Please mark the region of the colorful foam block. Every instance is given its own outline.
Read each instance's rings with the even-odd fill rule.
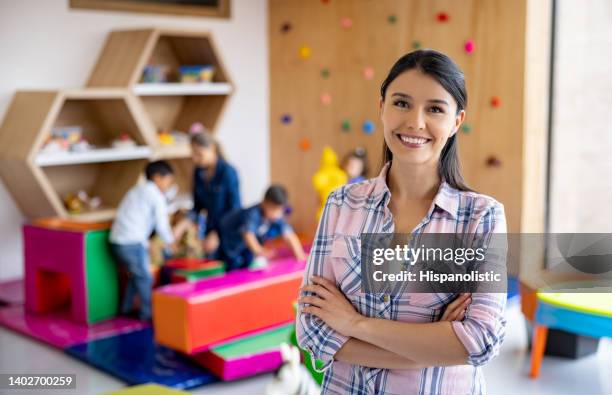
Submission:
[[[65,350],[68,354],[76,358],[102,370],[132,385],[151,383],[163,385],[177,389],[188,389],[218,381],[216,377],[181,354],[153,342],[153,333],[151,328],[105,338],[70,347]]]
[[[164,265],[172,271],[171,279],[173,283],[178,283],[192,281],[196,281],[204,278],[222,274],[225,273],[225,265],[222,261],[190,258],[180,258],[167,261]]]
[[[290,335],[294,329],[294,322],[256,333],[212,347],[209,351],[192,356],[195,361],[212,372],[218,377],[225,381],[235,380],[274,370],[283,364],[280,348],[280,343],[288,343]]]
[[[129,318],[119,317],[101,322],[93,325],[80,324],[73,321],[67,311],[56,313],[34,314],[28,313],[24,310],[24,306],[13,306],[0,309],[0,325],[45,343],[61,349],[80,343],[100,338],[142,329],[148,326],[142,322]]]
[[[181,391],[168,388],[168,387],[155,384],[144,384],[122,389],[117,391],[108,392],[101,395],[175,395],[190,394],[187,392]]]
[[[27,225],[23,228],[25,251],[25,304],[28,311],[38,313],[48,312],[69,307],[72,319],[78,322],[91,324],[114,316],[118,313],[119,295],[117,268],[111,255],[108,243],[108,229],[97,229],[93,230],[57,228],[39,225]]]
[[[255,331],[295,320],[290,303],[296,298],[302,278],[305,263],[289,259],[271,261],[269,266],[263,269],[253,270],[246,269],[233,271],[223,276],[205,279],[197,282],[168,285],[157,289],[153,296],[153,318],[156,342],[191,355],[207,350],[213,344]]]
[[[20,279],[6,281],[0,283],[0,305],[7,305],[11,306],[23,305],[24,301],[24,280]]]

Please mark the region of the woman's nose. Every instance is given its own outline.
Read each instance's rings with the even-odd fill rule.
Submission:
[[[409,129],[420,130],[425,130],[425,119],[424,115],[420,109],[414,108],[406,114],[405,124]]]

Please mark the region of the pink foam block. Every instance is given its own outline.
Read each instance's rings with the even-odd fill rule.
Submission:
[[[25,258],[25,306],[28,311],[40,313],[50,311],[70,301],[71,305],[72,318],[79,322],[87,323],[86,289],[84,237],[81,232],[63,231],[27,225],[23,228],[24,236]],[[50,289],[43,284],[62,284],[55,289]],[[61,290],[69,287],[69,295],[65,295]]]
[[[149,325],[137,320],[120,317],[108,320],[92,325],[78,324],[73,321],[67,312],[42,314],[32,314],[25,311],[23,306],[13,306],[0,309],[0,325],[53,346],[63,349],[76,344],[87,342],[92,340],[124,333],[145,328]]]
[[[24,302],[24,279],[17,279],[0,283],[0,304],[14,305],[22,305]]]

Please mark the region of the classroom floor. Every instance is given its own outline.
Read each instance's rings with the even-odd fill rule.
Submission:
[[[542,369],[541,376],[538,380],[530,380],[527,376],[529,357],[526,348],[526,337],[523,319],[518,304],[514,303],[507,310],[508,324],[507,337],[501,354],[492,363],[485,367],[485,375],[488,389],[490,394],[536,394],[540,395],[555,394],[571,394],[612,395],[612,342],[608,339],[602,341],[599,351],[596,355],[574,361],[551,357],[545,358]],[[122,382],[68,356],[57,350],[19,335],[0,327],[0,373],[72,373],[77,375],[77,391],[66,391],[65,394],[94,395],[118,389],[124,386]],[[271,373],[242,381],[209,385],[193,390],[193,394],[213,394],[217,395],[244,394],[262,394],[266,385],[271,379]],[[10,391],[0,389],[0,394],[42,394],[45,392],[32,390]],[[53,394],[61,395],[61,391],[54,390]]]

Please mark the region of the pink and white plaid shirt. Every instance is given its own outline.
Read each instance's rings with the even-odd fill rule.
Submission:
[[[485,383],[480,367],[497,355],[504,338],[506,323],[504,313],[507,295],[503,293],[474,293],[464,320],[452,322],[452,328],[470,355],[465,365],[400,370],[372,368],[336,361],[332,358],[348,339],[332,329],[319,318],[299,311],[296,325],[298,342],[312,357],[323,361],[325,373],[322,393],[358,394],[485,394]],[[385,295],[361,292],[360,237],[361,233],[394,233],[394,220],[388,206],[391,195],[386,183],[387,170],[391,167],[389,162],[377,177],[360,183],[347,185],[337,189],[330,194],[326,203],[308,261],[303,284],[309,283],[310,276],[317,275],[333,280],[362,315],[406,322],[434,322],[439,320],[445,307],[456,298],[458,294],[440,293],[431,294],[409,293],[397,295]],[[443,181],[427,215],[413,231],[413,235],[423,233],[464,233],[484,235],[491,233],[506,233],[506,222],[503,205],[492,198],[478,193],[458,191]]]

